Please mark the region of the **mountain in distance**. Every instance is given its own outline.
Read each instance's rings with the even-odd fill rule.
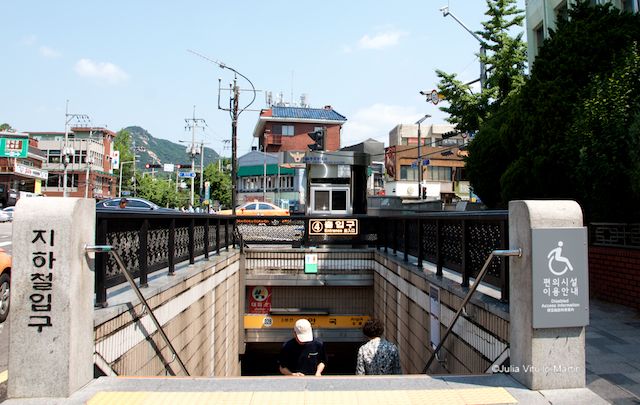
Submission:
[[[175,143],[168,140],[153,137],[147,130],[138,126],[130,126],[123,129],[130,133],[135,146],[137,150],[136,154],[139,161],[136,165],[137,169],[144,170],[147,163],[152,164],[163,164],[167,163],[180,164],[191,164],[191,157],[186,151],[190,145],[181,143]],[[204,149],[204,159],[203,163],[204,167],[211,163],[217,162],[219,158],[219,154],[214,150],[205,146]],[[195,156],[195,165],[199,169],[201,158],[199,154]]]

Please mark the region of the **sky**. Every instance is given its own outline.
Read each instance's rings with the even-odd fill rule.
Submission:
[[[238,157],[258,144],[252,135],[260,109],[267,108],[266,93],[297,106],[303,93],[310,107],[321,108],[328,104],[348,119],[343,128],[341,146],[349,146],[371,138],[388,143],[388,132],[398,124],[411,124],[428,113],[432,116],[425,123],[444,123],[447,115],[418,92],[437,88],[436,69],[458,74],[464,82],[479,77],[478,42],[451,17],[444,17],[439,8],[449,5],[450,12],[475,32],[487,18],[485,0],[320,1],[171,1],[39,1],[27,0],[1,2],[2,28],[0,35],[0,123],[6,122],[19,131],[64,131],[66,105],[70,114],[87,114],[91,124],[117,131],[133,124],[144,128],[156,138],[190,142],[193,134],[185,129],[185,118],[204,118],[206,125],[194,137],[225,156],[230,156],[231,120],[229,113],[218,108],[228,108],[233,73],[209,60],[221,61],[247,77],[255,87],[255,100],[238,118]],[[252,85],[239,76],[240,106],[245,107],[253,97]],[[524,0],[517,0],[518,7],[524,10]]]

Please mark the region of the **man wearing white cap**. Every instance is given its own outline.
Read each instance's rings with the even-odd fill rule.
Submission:
[[[280,372],[285,375],[300,376],[310,375],[321,376],[327,362],[327,358],[322,341],[318,339],[314,339],[311,324],[307,319],[300,319],[296,321],[294,328],[294,338],[284,343],[278,359]]]

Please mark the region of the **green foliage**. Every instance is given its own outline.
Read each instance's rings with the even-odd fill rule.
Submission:
[[[2,123],[4,124],[0,124],[0,131],[13,131],[13,129],[10,124],[6,123]]]
[[[458,130],[465,131],[477,131],[488,117],[524,83],[524,72],[526,60],[526,45],[522,40],[522,33],[512,37],[509,32],[515,27],[521,27],[525,17],[522,10],[517,9],[515,0],[486,0],[488,9],[486,14],[489,18],[483,25],[483,30],[476,32],[481,38],[487,55],[478,55],[484,63],[487,71],[487,80],[479,93],[472,94],[469,86],[457,79],[457,74],[449,74],[439,70],[435,71],[439,78],[438,90],[445,98],[449,105],[440,109],[450,114],[449,122],[457,125]]]
[[[545,42],[531,70],[531,75],[518,94],[512,94],[481,126],[480,133],[472,143],[468,160],[468,173],[478,195],[490,206],[504,206],[512,199],[535,198],[574,199],[581,203],[589,220],[615,220],[638,213],[637,205],[640,200],[639,134],[640,130],[640,71],[638,59],[640,39],[640,16],[621,12],[608,6],[591,7],[581,2],[570,11],[568,20],[559,22],[558,27]]]
[[[184,205],[184,202],[180,195],[175,188],[175,182],[170,179],[161,178],[150,176],[137,176],[138,181],[137,190],[137,196],[153,202],[160,206],[172,208]]]
[[[635,125],[640,113],[640,49],[637,43],[631,46],[627,54],[623,54],[614,61],[612,73],[601,75],[595,75],[587,90],[588,95],[578,107],[572,124],[568,131],[568,139],[575,143],[577,152],[575,169],[572,174],[577,194],[582,199],[585,209],[596,219],[611,219],[611,213],[618,213],[626,215],[637,210],[637,205],[640,201],[637,183],[633,182],[634,178],[640,171],[640,161],[637,157],[640,141]],[[622,193],[610,193],[615,190]]]
[[[226,207],[231,207],[231,177],[229,172],[221,171],[218,170],[218,165],[214,164],[208,164],[204,170],[204,180],[210,182],[210,197],[212,201],[217,200]],[[224,161],[221,166],[224,167],[228,162]]]
[[[113,146],[115,150],[119,151],[120,155],[119,159],[120,163],[119,168],[114,170],[114,175],[118,177],[122,176],[122,190],[132,189],[133,164],[131,163],[134,159],[134,155],[132,151],[132,143],[131,134],[126,130],[124,129],[119,131],[116,135]]]

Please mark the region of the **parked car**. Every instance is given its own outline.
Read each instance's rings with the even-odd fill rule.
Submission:
[[[10,285],[11,273],[12,259],[10,255],[0,248],[0,322],[4,322],[8,316],[10,305]]]
[[[11,207],[7,207],[1,210],[5,213],[6,213],[9,218],[9,221],[11,221],[13,220],[13,216],[15,207],[13,206],[9,206]]]
[[[5,222],[12,221],[12,215],[11,215],[3,210],[0,210],[0,222]]]
[[[113,198],[100,201],[96,205],[96,209],[122,210],[123,209],[127,211],[149,211],[175,213],[176,210],[160,207],[152,202],[145,199],[135,197],[131,198],[125,197],[120,198]],[[123,200],[125,201],[124,208],[120,208],[120,204]]]
[[[289,210],[283,209],[273,204],[265,202],[250,202],[241,205],[236,208],[236,216],[290,216]],[[232,210],[228,209],[219,211],[217,214],[222,215],[232,215]],[[277,219],[271,219],[268,223],[272,225],[277,225],[285,221]],[[266,223],[267,221],[258,221],[260,223]]]

